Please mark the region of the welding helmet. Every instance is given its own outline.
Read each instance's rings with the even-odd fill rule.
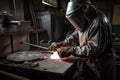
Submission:
[[[81,31],[82,31],[85,26],[85,24],[86,20],[84,11],[82,9],[82,5],[80,4],[76,1],[72,1],[68,2],[66,13],[66,17],[71,24],[77,29]]]

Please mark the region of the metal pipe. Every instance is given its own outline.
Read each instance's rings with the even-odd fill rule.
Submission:
[[[0,75],[4,76],[6,78],[7,77],[12,80],[12,79],[15,80],[30,80],[30,79],[17,75],[15,75],[15,74],[4,71],[0,70]]]
[[[14,12],[15,19],[17,20],[17,13],[16,4],[16,0],[13,0]]]
[[[48,48],[43,46],[41,46],[34,44],[23,42],[20,43],[23,44],[27,45],[32,46],[43,49],[48,50]]]

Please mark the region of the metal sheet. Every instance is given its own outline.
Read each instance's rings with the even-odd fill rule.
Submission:
[[[39,59],[44,59],[45,58],[45,54],[44,56],[41,52],[35,51],[22,51],[20,52],[16,52],[7,56],[7,60],[16,62],[29,61]]]
[[[57,60],[47,59],[39,62],[39,66],[38,66],[33,69],[37,70],[49,72],[53,73],[64,74],[73,64],[74,63],[66,62],[61,60]]]

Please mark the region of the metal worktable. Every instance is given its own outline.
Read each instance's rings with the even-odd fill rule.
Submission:
[[[48,59],[37,61],[38,64],[40,64],[34,67],[27,67],[29,68],[22,66],[12,66],[15,64],[11,65],[12,63],[8,65],[9,64],[1,64],[0,62],[0,69],[14,74],[22,76],[28,78],[32,80],[75,80],[73,79],[77,78],[76,72],[77,73],[79,72],[79,68],[78,70],[77,65],[80,59],[76,58],[67,58],[69,59],[60,60],[56,60]],[[49,55],[51,55],[50,53]]]

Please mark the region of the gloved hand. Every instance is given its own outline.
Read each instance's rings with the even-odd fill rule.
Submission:
[[[48,50],[54,51],[61,46],[62,46],[62,42],[54,42],[49,46]]]
[[[75,52],[74,49],[74,47],[63,47],[62,49],[58,51],[58,54],[61,58],[70,56],[71,54]]]

